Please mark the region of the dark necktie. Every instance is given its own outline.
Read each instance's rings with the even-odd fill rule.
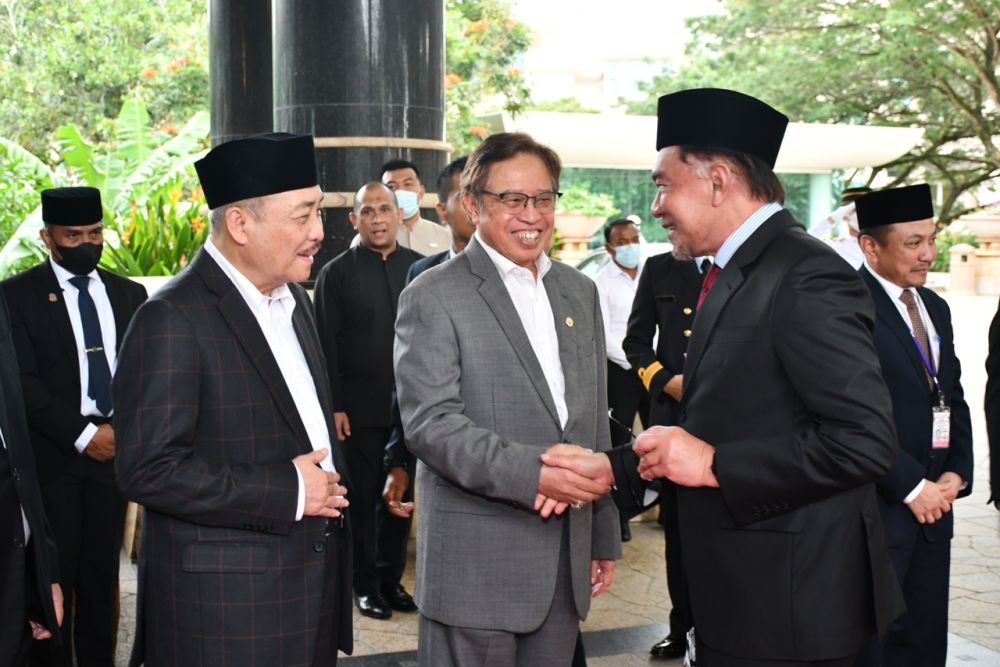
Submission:
[[[99,317],[95,304],[89,292],[90,276],[77,276],[69,280],[78,290],[78,304],[87,354],[89,379],[88,396],[94,399],[98,408],[104,416],[109,416],[112,409],[110,369],[103,345],[103,340]]]
[[[705,257],[700,264],[699,270],[703,280],[707,274],[711,269],[713,265],[713,262],[711,258]]]
[[[713,264],[704,278],[700,293],[697,302],[696,309],[699,309],[721,270],[721,269],[717,264]],[[706,259],[705,261],[711,261]]]
[[[899,298],[907,308],[907,312],[912,328],[913,333],[923,354],[923,357],[927,365],[933,366],[927,331],[926,330],[913,294],[909,289],[904,289]],[[925,364],[925,373],[927,376],[930,387],[934,389],[934,381]]]

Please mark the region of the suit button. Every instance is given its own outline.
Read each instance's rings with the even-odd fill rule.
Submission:
[[[12,470],[12,476],[15,482],[19,482],[20,480],[20,472],[19,468],[15,467]]]
[[[683,335],[686,337],[690,337],[692,335],[692,331],[689,329],[687,329],[683,331]]]
[[[313,549],[316,553],[320,553],[324,552],[326,548],[326,544],[324,540],[317,540],[313,545]]]
[[[686,307],[683,309],[683,313],[690,316],[693,312],[693,311],[690,307]]]

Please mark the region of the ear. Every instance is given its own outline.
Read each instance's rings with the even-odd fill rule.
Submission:
[[[858,243],[865,256],[866,260],[873,266],[876,266],[878,262],[878,242],[871,236],[867,234],[863,234],[858,237]]]
[[[463,205],[473,224],[477,226],[479,225],[479,212],[475,195],[470,192],[463,192],[462,199],[463,197]]]
[[[241,246],[245,245],[249,242],[247,226],[253,222],[246,210],[238,206],[232,206],[226,210],[224,221],[226,230],[235,243]]]
[[[615,252],[614,248],[610,243],[606,242],[603,245],[604,248],[609,255],[610,256],[615,256]]]
[[[708,178],[712,189],[712,206],[719,206],[725,201],[734,182],[733,174],[728,164],[722,161],[717,161],[710,166]]]
[[[349,214],[349,219],[350,223],[356,232],[358,228],[358,217],[353,210]]]
[[[435,209],[439,218],[443,224],[449,224],[447,217],[447,212],[446,208],[445,203],[440,201],[435,205]]]

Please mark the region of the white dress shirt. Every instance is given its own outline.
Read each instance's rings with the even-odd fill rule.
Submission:
[[[331,449],[329,429],[317,395],[315,383],[292,323],[292,316],[296,303],[287,285],[283,285],[273,290],[269,296],[263,294],[237,269],[222,254],[209,237],[205,243],[205,249],[234,284],[255,317],[278,365],[307,433],[313,450]],[[304,480],[295,464],[299,487],[296,521],[303,517],[305,499]],[[332,456],[329,452],[319,465],[326,471],[335,472]]]
[[[865,265],[868,270],[883,288],[899,312],[912,337],[914,336],[913,327],[906,306],[899,298],[905,289],[887,280],[877,273],[871,265],[865,259]],[[926,310],[917,290],[912,288],[907,288],[914,296],[927,335],[933,361],[934,370],[937,374],[940,357],[940,338],[933,323]],[[921,492],[926,481],[922,479],[902,501],[906,504],[912,502]],[[914,339],[914,346],[918,345]]]
[[[625,370],[630,370],[631,366],[626,357],[622,345],[627,329],[628,320],[630,316],[639,278],[645,262],[640,260],[634,279],[613,261],[609,258],[608,262],[598,271],[594,278],[598,291],[605,333],[607,358]]]
[[[76,276],[58,264],[50,256],[49,261],[63,294],[63,298],[73,332],[77,350],[81,392],[80,405],[80,414],[84,416],[105,417],[97,407],[95,400],[88,395],[89,381],[89,364],[79,306],[79,290],[70,280]],[[113,378],[116,366],[116,348],[117,334],[114,314],[103,282],[96,269],[87,275],[91,280],[88,291],[95,305],[100,323],[104,352]],[[82,453],[99,429],[93,424],[88,424],[77,438],[74,445],[78,452]]]
[[[565,427],[568,419],[568,410],[565,398],[565,379],[559,354],[559,346],[552,309],[542,280],[551,267],[551,260],[542,252],[535,264],[538,274],[537,281],[530,270],[519,266],[485,243],[477,231],[475,236],[495,265],[512,300],[536,357],[541,367],[557,411],[561,427]]]

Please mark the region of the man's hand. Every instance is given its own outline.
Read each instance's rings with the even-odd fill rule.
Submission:
[[[341,515],[340,509],[350,504],[344,497],[347,492],[346,488],[339,484],[340,478],[339,474],[326,471],[319,467],[319,463],[328,455],[328,449],[325,448],[295,457],[292,461],[302,475],[305,489],[305,497],[304,516],[320,516],[333,518]]]
[[[567,469],[580,475],[599,482],[610,488],[615,482],[610,462],[606,454],[569,444],[559,444],[551,447],[541,455],[541,459],[545,465]]]
[[[604,592],[611,586],[613,579],[616,565],[616,561],[612,560],[592,560],[591,567],[591,574],[592,596],[596,598]]]
[[[549,507],[550,511],[557,508],[558,504],[572,505],[584,502],[591,502],[605,495],[610,489],[610,484],[602,481],[596,481],[567,469],[543,465],[540,472],[535,508],[541,510]],[[549,516],[543,513],[543,517]]]
[[[923,487],[917,497],[908,504],[909,508],[919,522],[923,524],[931,524],[941,519],[944,514],[951,510],[951,504],[939,486],[929,480],[925,480]]]
[[[346,412],[334,412],[334,423],[338,442],[344,442],[351,434],[350,423]]]
[[[383,493],[383,498],[390,513],[395,516],[402,518],[409,518],[414,508],[414,502],[402,502],[402,498],[409,486],[409,477],[405,469],[401,467],[393,467],[388,472]]]
[[[963,482],[962,478],[955,472],[945,472],[937,479],[937,485],[949,503],[954,503],[961,489]]]
[[[84,454],[99,462],[106,462],[113,459],[115,452],[115,440],[113,428],[110,424],[102,424],[97,427],[97,431],[83,451]]]
[[[683,374],[677,374],[672,376],[664,386],[663,392],[665,393],[676,401],[680,401],[683,387]]]
[[[63,607],[64,601],[60,585],[57,583],[52,583],[52,595],[57,624],[62,627],[64,611]],[[37,621],[29,620],[33,639],[38,640],[50,639],[52,635],[51,631]]]
[[[639,474],[644,479],[667,478],[682,486],[693,487],[720,487],[718,481],[711,470],[715,449],[706,442],[691,435],[679,427],[654,426],[638,436],[634,445],[634,450],[640,457]]]

